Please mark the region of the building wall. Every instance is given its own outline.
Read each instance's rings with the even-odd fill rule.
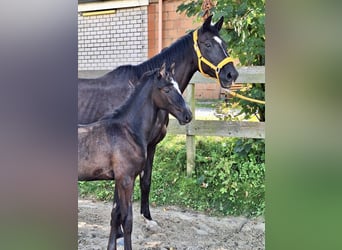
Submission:
[[[177,8],[183,1],[181,0],[163,0],[163,11],[162,28],[163,32],[162,37],[162,46],[163,48],[168,46],[174,42],[180,37],[186,34],[187,31],[194,29],[200,26],[202,24],[198,22],[197,23],[195,18],[190,18],[183,14],[176,12]],[[148,53],[149,58],[159,53],[158,48],[158,1],[152,0],[148,6],[148,42],[149,46]]]
[[[147,6],[127,8],[117,9],[115,14],[110,14],[90,16],[86,16],[78,15],[78,70],[109,70],[125,64],[138,64],[148,59],[148,36],[147,29],[148,25],[147,21],[148,19]]]

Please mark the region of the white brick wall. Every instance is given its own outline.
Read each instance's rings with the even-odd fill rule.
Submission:
[[[148,59],[148,35],[147,31],[148,27],[148,21],[147,6],[123,9],[117,9],[116,14],[110,14],[84,17],[79,14],[78,17],[78,70],[110,70],[125,64],[138,64]]]

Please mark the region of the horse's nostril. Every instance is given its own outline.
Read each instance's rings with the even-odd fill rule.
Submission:
[[[228,80],[232,79],[232,76],[230,72],[228,72],[227,77]]]
[[[239,75],[237,71],[234,71],[233,74],[231,74],[232,79],[235,81],[237,79],[238,75]]]

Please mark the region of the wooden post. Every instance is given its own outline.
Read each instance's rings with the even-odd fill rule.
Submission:
[[[186,125],[186,142],[187,162],[187,176],[190,177],[195,168],[195,136],[191,133],[190,132],[190,127],[192,122],[190,122],[190,123]],[[192,114],[192,120],[195,120],[195,100],[194,96],[195,89],[195,85],[194,83],[190,83],[187,88],[186,96],[186,100],[188,104],[190,107]]]

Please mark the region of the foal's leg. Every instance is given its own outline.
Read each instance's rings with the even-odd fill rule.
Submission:
[[[124,249],[127,250],[132,250],[132,246],[131,237],[133,226],[133,213],[132,209],[134,182],[134,177],[133,177],[126,176],[121,179],[117,181],[119,198],[120,202],[121,218],[121,225],[123,226],[124,240]]]
[[[152,146],[148,146],[147,155],[147,159],[145,163],[144,170],[140,175],[140,179],[141,199],[141,208],[140,212],[146,219],[151,220],[153,220],[152,219],[149,208],[149,196],[151,184],[152,170],[154,156],[156,148],[156,145],[150,145]]]
[[[116,248],[116,239],[117,239],[123,236],[123,234],[121,228],[121,213],[119,200],[118,195],[117,186],[115,183],[114,199],[113,206],[111,214],[111,224],[110,222],[111,227],[109,239],[108,244],[107,250],[115,250]]]
[[[163,140],[163,139],[166,135],[167,130],[165,125],[162,126],[162,127],[157,133],[153,141],[150,142],[147,148],[147,158],[145,162],[143,174],[140,174],[140,178],[141,198],[141,214],[147,219],[152,220],[152,219],[149,208],[149,196],[151,184],[152,173],[152,169],[153,163],[156,147],[159,142]]]

